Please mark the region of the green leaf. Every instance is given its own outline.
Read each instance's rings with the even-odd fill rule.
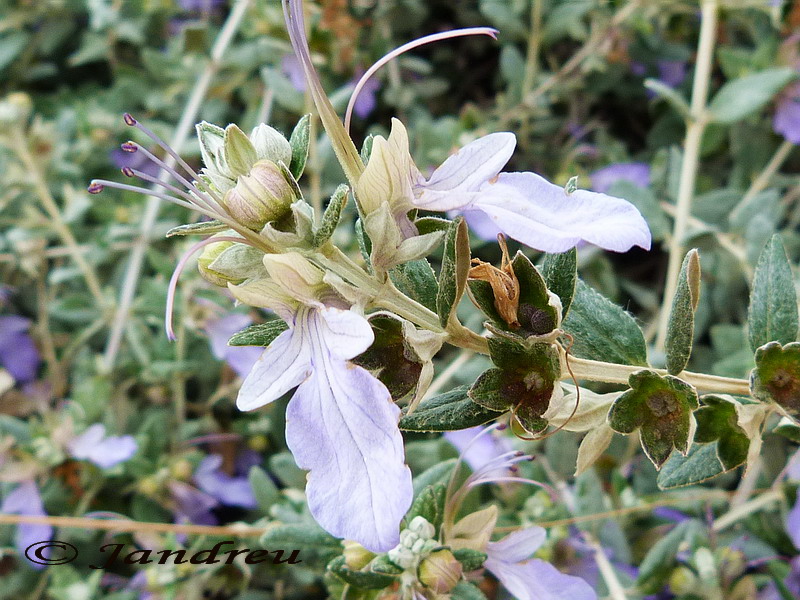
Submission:
[[[358,588],[369,589],[383,589],[392,585],[397,581],[396,577],[388,574],[359,570],[353,570],[348,567],[343,556],[339,556],[334,559],[328,564],[327,569],[341,579],[347,583]]]
[[[379,315],[369,319],[375,338],[373,344],[363,353],[355,358],[352,362],[370,371],[387,387],[393,399],[398,400],[411,393],[416,387],[422,370],[423,364],[413,349],[406,343],[400,320],[384,315]]]
[[[464,217],[457,217],[448,228],[445,239],[442,263],[439,280],[439,287],[436,300],[437,311],[442,326],[446,327],[453,311],[463,295],[470,266],[470,255],[468,231]]]
[[[310,132],[310,115],[304,115],[298,122],[293,131],[290,137],[289,143],[292,151],[289,169],[295,180],[299,180],[303,173],[305,168],[309,150]]]
[[[415,517],[420,516],[433,525],[438,533],[443,521],[445,503],[447,492],[447,485],[442,482],[427,486],[421,491],[414,501],[406,517],[406,521],[410,523]]]
[[[169,230],[166,234],[166,238],[177,236],[200,235],[209,235],[219,233],[229,229],[229,226],[217,220],[213,220],[188,224],[175,227]]]
[[[431,310],[436,311],[436,302],[438,291],[438,285],[435,274],[426,258],[420,259],[400,264],[390,270],[389,275],[395,286],[403,293]]]
[[[440,482],[449,482],[453,469],[456,465],[457,459],[453,458],[441,462],[434,465],[413,478],[413,485],[415,498],[427,487]]]
[[[324,213],[322,219],[320,226],[314,233],[313,244],[315,248],[319,247],[329,240],[340,221],[343,210],[347,202],[349,188],[345,185],[340,185],[334,192]]]
[[[468,581],[462,580],[450,591],[449,596],[452,600],[487,600],[487,598],[483,592],[474,584]]]
[[[639,591],[648,594],[658,592],[667,581],[678,561],[676,556],[681,549],[686,548],[691,551],[707,537],[705,533],[703,524],[693,519],[679,524],[655,543],[642,560],[636,582]]]
[[[771,342],[756,350],[755,357],[756,366],[751,375],[751,389],[753,396],[763,401],[771,401],[776,403],[791,417],[796,421],[800,415],[800,343],[794,342],[782,346],[777,342]]]
[[[476,570],[482,567],[487,558],[487,554],[483,552],[467,548],[453,550],[452,552],[454,556],[461,564],[464,572],[468,572]]]
[[[575,297],[572,303],[570,313],[562,325],[563,329],[575,338],[570,352],[578,357],[620,364],[647,366],[647,349],[643,333],[631,315],[579,280],[578,280]]]
[[[248,475],[248,480],[259,507],[263,512],[268,512],[271,506],[277,502],[280,498],[280,493],[275,484],[266,472],[258,466],[252,466]]]
[[[688,363],[691,353],[694,334],[694,316],[699,300],[701,272],[700,268],[699,255],[696,249],[692,249],[687,253],[681,268],[677,288],[673,301],[668,326],[665,346],[667,371],[672,375],[676,375],[683,371]]]
[[[748,316],[748,325],[750,346],[753,351],[767,343],[775,341],[784,344],[796,341],[798,330],[798,314],[796,293],[791,268],[780,235],[774,234],[764,248],[757,263],[753,281]]]
[[[233,335],[228,342],[228,346],[267,346],[284,331],[288,330],[288,325],[283,321],[279,319],[275,319],[264,323],[256,324],[249,326]]]
[[[566,252],[557,254],[546,254],[542,266],[542,273],[548,289],[560,298],[562,306],[562,319],[566,317],[575,294],[577,282],[577,251],[575,247]]]
[[[341,552],[342,548],[341,542],[317,526],[308,522],[301,524],[288,524],[271,527],[260,537],[259,544],[263,547],[269,549],[293,549],[317,551],[325,550]]]
[[[616,432],[628,434],[639,428],[642,447],[657,469],[661,468],[674,447],[685,455],[689,451],[690,441],[689,437],[691,413],[698,407],[697,392],[691,385],[673,376],[662,376],[653,371],[644,370],[633,374],[629,378],[630,389],[617,399],[610,409],[608,419],[610,425]]]
[[[760,72],[747,75],[728,82],[718,91],[710,103],[708,109],[712,120],[723,123],[733,123],[760,109],[766,104],[791,81],[798,76],[796,70],[790,67],[767,69]]]
[[[738,425],[739,417],[735,404],[720,397],[709,395],[702,397],[703,406],[694,413],[697,421],[697,429],[693,441],[700,443],[706,443],[717,442],[717,453],[719,460],[726,471],[733,469],[746,462],[750,444],[750,440],[744,429]]]
[[[653,92],[659,97],[667,102],[679,115],[685,119],[689,119],[691,114],[689,105],[685,98],[674,88],[657,79],[649,78],[644,81],[644,86]]]
[[[423,401],[412,414],[402,416],[399,422],[400,430],[424,432],[461,430],[486,423],[498,417],[500,412],[487,409],[474,402],[467,394],[468,386],[460,386],[448,392]]]
[[[673,453],[660,470],[657,479],[659,489],[668,489],[692,485],[699,483],[722,474],[725,470],[718,456],[718,442],[709,443],[694,443],[686,457],[678,453]]]

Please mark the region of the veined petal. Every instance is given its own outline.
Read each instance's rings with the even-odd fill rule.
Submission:
[[[367,215],[377,209],[379,205],[385,202],[392,204],[408,202],[410,208],[412,197],[412,183],[420,176],[410,155],[408,135],[404,125],[397,119],[392,119],[391,131],[388,140],[378,135],[374,140],[369,161],[356,186],[356,195],[363,210]]]
[[[491,557],[505,562],[516,563],[529,559],[539,548],[546,541],[546,530],[540,527],[533,526],[510,533],[497,542],[489,542],[487,552]]]
[[[428,181],[421,185],[423,195],[421,199],[424,203],[424,195],[428,190],[439,191],[478,191],[483,184],[497,176],[511,157],[516,145],[516,139],[513,133],[507,132],[499,132],[487,135],[471,142],[446,159],[442,165],[436,169]]]
[[[533,559],[523,563],[511,564],[491,557],[485,561],[484,566],[496,576],[507,590],[518,600],[597,600],[597,594],[586,581],[578,577],[563,574],[552,565],[540,559]]]
[[[238,301],[251,306],[271,309],[288,323],[292,322],[299,303],[287,294],[285,289],[272,280],[266,278],[251,281],[238,285],[234,285],[229,282],[227,287]]]
[[[374,340],[374,333],[366,318],[350,310],[344,310],[332,307],[327,307],[319,310],[320,319],[316,322],[322,337],[331,356],[338,359],[351,359],[367,350],[372,344]]]
[[[309,345],[308,332],[302,328],[294,327],[282,333],[268,346],[245,379],[239,391],[236,404],[240,410],[245,411],[256,409],[275,400],[307,379],[311,371],[311,354]]]
[[[411,472],[405,464],[402,437],[398,428],[399,408],[392,402],[388,389],[367,371],[334,356],[335,337],[329,337],[332,330],[337,337],[344,332],[336,330],[347,323],[341,314],[332,320],[312,312],[306,318],[307,327],[314,339],[314,374],[298,388],[287,409],[286,441],[299,467],[310,471],[306,490],[310,511],[320,525],[333,535],[356,541],[373,552],[385,552],[399,544],[399,523],[412,502]]]
[[[651,236],[647,223],[637,209],[627,201],[600,193],[578,190],[568,195],[564,189],[533,173],[502,173],[495,183],[488,183],[481,189],[479,198],[471,208],[478,209],[487,214],[505,234],[533,248],[549,252],[564,252],[582,240],[609,250],[624,252],[637,245],[645,249],[650,249]]]

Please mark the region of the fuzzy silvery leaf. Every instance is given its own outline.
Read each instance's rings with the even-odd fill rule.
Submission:
[[[305,169],[309,150],[310,130],[310,115],[304,115],[298,122],[293,131],[289,140],[289,144],[291,148],[291,157],[287,163],[292,174],[296,180],[299,180]]]
[[[573,248],[567,252],[554,254],[546,254],[543,261],[541,271],[548,290],[554,293],[560,298],[562,309],[561,319],[565,318],[568,312],[576,291],[577,279],[577,250]]]
[[[406,431],[428,432],[439,431],[451,431],[465,429],[486,423],[500,416],[500,411],[488,409],[474,402],[468,395],[468,386],[459,386],[447,392],[422,401],[412,414],[406,414],[400,419],[399,428]]]
[[[666,102],[679,114],[685,119],[689,119],[691,114],[689,105],[683,95],[674,88],[658,79],[653,78],[649,78],[644,81],[644,86]]]
[[[562,328],[573,336],[574,341],[570,352],[578,357],[615,363],[642,366],[647,366],[647,347],[641,330],[631,315],[588,286],[583,281],[578,280],[575,296],[571,306],[570,313],[563,323]]]
[[[396,222],[392,214],[388,202],[380,205],[366,216],[363,221],[364,231],[372,242],[372,248],[370,256],[370,262],[374,269],[387,270],[396,265],[395,257],[402,238]]]
[[[233,346],[260,346],[267,347],[282,333],[289,327],[284,321],[277,319],[267,322],[251,325],[233,335],[228,341],[228,345]]]
[[[445,504],[447,493],[447,485],[442,482],[438,482],[423,489],[416,497],[406,517],[406,521],[410,522],[416,517],[422,517],[435,528],[437,533],[442,524],[444,516]]]
[[[692,412],[698,408],[697,392],[692,386],[673,376],[662,376],[652,371],[645,370],[632,374],[629,378],[630,389],[616,400],[609,413],[608,420],[611,427],[617,432],[627,434],[639,429],[642,448],[656,467],[660,469],[674,448],[685,455],[688,451],[691,443],[692,431],[694,427]]]
[[[333,194],[323,215],[321,223],[318,229],[314,232],[313,243],[313,247],[319,247],[326,243],[333,234],[341,219],[342,212],[347,202],[349,188],[345,185],[340,185]]]
[[[402,241],[398,247],[394,258],[395,262],[399,264],[421,259],[431,253],[441,242],[445,235],[445,232],[434,232],[410,237]]]
[[[487,553],[465,548],[453,551],[454,556],[461,564],[464,572],[468,572],[476,570],[482,567],[487,558]]]
[[[757,263],[753,281],[748,316],[749,341],[753,351],[767,343],[775,341],[784,344],[796,341],[798,330],[798,316],[797,299],[792,272],[780,235],[775,234],[765,246]]]
[[[368,570],[357,570],[349,568],[346,563],[344,556],[339,556],[331,561],[327,566],[327,570],[351,586],[355,588],[367,590],[380,590],[388,587],[394,584],[398,580],[394,576],[383,573],[379,573]]]
[[[466,224],[463,218],[460,217],[453,221],[446,232],[441,270],[439,277],[439,287],[436,300],[437,312],[442,326],[446,327],[454,311],[464,292],[470,266],[470,252],[468,232]]]
[[[708,108],[709,114],[714,121],[722,123],[733,123],[760,109],[776,96],[789,82],[798,77],[797,71],[790,67],[780,67],[768,69],[755,73],[749,74],[727,82],[716,94],[711,101]]]
[[[726,471],[720,460],[717,440],[709,443],[694,443],[686,456],[674,452],[659,471],[657,482],[660,489],[669,489],[697,484],[722,474]]]
[[[168,230],[165,237],[196,235],[206,235],[219,233],[229,229],[229,225],[216,220],[204,221],[177,226]]]
[[[436,300],[438,292],[438,283],[434,272],[427,259],[421,259],[407,262],[396,266],[390,270],[389,275],[395,286],[403,293],[432,311],[436,312]]]
[[[678,283],[672,305],[669,320],[665,346],[667,371],[673,375],[677,375],[685,369],[691,355],[694,333],[694,315],[699,301],[701,272],[698,251],[694,249],[688,252],[683,262],[679,275]]]
[[[614,431],[607,423],[602,423],[595,428],[589,431],[582,440],[578,450],[575,475],[580,475],[587,471],[602,455],[609,446],[614,436]]]
[[[751,375],[751,391],[753,396],[763,401],[770,401],[776,403],[785,413],[796,421],[800,415],[800,343],[794,342],[783,346],[778,342],[770,342],[756,350],[755,357],[756,366]]]
[[[224,171],[225,167],[223,151],[224,143],[225,130],[216,125],[203,121],[195,126],[200,146],[202,159],[206,168],[215,170]]]
[[[250,468],[248,475],[248,481],[258,506],[264,513],[268,513],[271,507],[280,500],[281,495],[276,485],[267,473],[256,464]]]

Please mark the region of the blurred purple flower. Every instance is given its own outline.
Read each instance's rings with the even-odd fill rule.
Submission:
[[[183,10],[193,12],[201,12],[208,13],[220,7],[224,4],[225,0],[179,0],[179,5]]]
[[[217,525],[217,520],[211,510],[219,505],[217,500],[210,495],[180,481],[171,481],[167,483],[172,499],[172,509],[176,523],[188,523],[204,525]]]
[[[787,516],[786,523],[786,531],[796,548],[800,549],[800,489],[797,490],[797,499],[793,507]]]
[[[464,210],[462,211],[448,211],[447,215],[451,218],[453,218],[460,214],[464,217],[470,229],[477,237],[486,241],[495,241],[501,230],[490,217],[483,212],[478,210]]]
[[[546,532],[542,527],[534,526],[511,533],[497,542],[489,542],[486,552],[488,557],[484,565],[517,600],[597,600],[597,595],[588,583],[580,578],[562,573],[551,564],[543,560],[529,558],[546,540]]]
[[[597,192],[603,193],[607,193],[614,183],[621,180],[630,182],[637,186],[645,188],[649,186],[650,182],[650,167],[646,163],[636,162],[628,163],[616,163],[605,167],[595,171],[590,175],[592,189]]]
[[[283,57],[281,64],[282,71],[288,78],[293,87],[300,92],[305,92],[307,88],[307,84],[302,66],[299,60],[295,54],[291,54]]]
[[[240,454],[236,462],[235,474],[232,476],[222,470],[223,456],[213,454],[206,456],[197,467],[194,476],[195,481],[200,489],[223,504],[248,508],[253,508],[258,505],[249,482],[248,475],[250,467],[260,463],[260,457],[254,452],[248,451]]]
[[[364,119],[370,115],[377,105],[377,93],[381,87],[381,81],[375,77],[372,77],[366,81],[354,103],[353,111],[359,118]],[[358,72],[352,81],[354,85],[358,82],[362,74]]]
[[[653,515],[659,518],[675,523],[679,523],[691,519],[686,514],[678,510],[664,506],[654,508]]]
[[[493,434],[478,435],[485,428],[477,426],[468,429],[446,432],[443,437],[458,450],[462,460],[468,464],[473,472],[477,472],[503,455],[513,451],[510,441],[507,437]],[[509,468],[499,468],[492,471],[487,471],[486,476],[501,476],[510,474]]]
[[[210,338],[212,352],[215,357],[228,363],[238,376],[243,378],[247,376],[263,352],[265,348],[250,346],[229,346],[227,343],[231,336],[252,323],[252,319],[248,315],[232,313],[223,317],[208,321],[206,325],[206,331]]]
[[[40,362],[39,353],[27,331],[30,326],[30,320],[17,316],[0,317],[0,365],[6,369],[18,383],[26,383],[34,379]]]
[[[789,141],[795,144],[800,144],[800,81],[797,81],[786,88],[780,96],[777,104],[773,120],[773,128],[775,132],[782,135]]]
[[[0,512],[4,513],[31,516],[46,516],[42,500],[34,480],[27,480],[20,483],[4,500],[0,508]],[[24,556],[25,549],[37,542],[49,541],[53,535],[53,529],[50,525],[40,524],[27,524],[23,523],[18,525],[15,538],[15,544],[20,555]],[[49,557],[51,549],[46,548],[41,551],[42,556]],[[36,569],[41,569],[44,565],[30,562],[31,566]]]
[[[685,80],[687,72],[687,65],[686,61],[678,60],[658,60],[657,65],[659,74],[658,79],[668,86],[673,87],[677,87]]]
[[[106,436],[105,425],[97,423],[89,427],[80,435],[69,442],[67,448],[73,458],[89,461],[104,469],[110,468],[122,462],[129,460],[138,451],[138,445],[135,439],[130,435],[118,436]]]
[[[109,153],[110,162],[121,169],[126,168],[135,169],[153,177],[158,177],[160,169],[155,163],[151,161],[141,152],[126,152],[120,148],[116,148]]]

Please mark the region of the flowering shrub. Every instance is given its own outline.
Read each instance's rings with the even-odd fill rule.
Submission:
[[[0,325],[0,492],[3,598],[35,588],[35,597],[172,598],[332,597],[337,598],[789,598],[798,593],[796,444],[800,441],[800,347],[793,261],[800,247],[796,242],[798,38],[789,34],[800,13],[780,2],[731,7],[704,0],[699,11],[673,6],[474,2],[444,27],[434,9],[414,3],[240,2],[184,2],[171,9],[91,5],[88,30],[65,8],[60,16],[22,5],[14,14],[28,29],[3,41],[10,92],[0,105],[7,184]],[[66,66],[51,61],[73,31],[81,33]],[[59,92],[47,74],[62,69],[75,89]],[[150,40],[156,25],[172,32],[168,42]],[[80,65],[109,69],[107,78],[80,72]],[[489,25],[473,28],[475,8]],[[420,29],[447,29],[414,40]],[[223,544],[237,547],[216,560]]]

